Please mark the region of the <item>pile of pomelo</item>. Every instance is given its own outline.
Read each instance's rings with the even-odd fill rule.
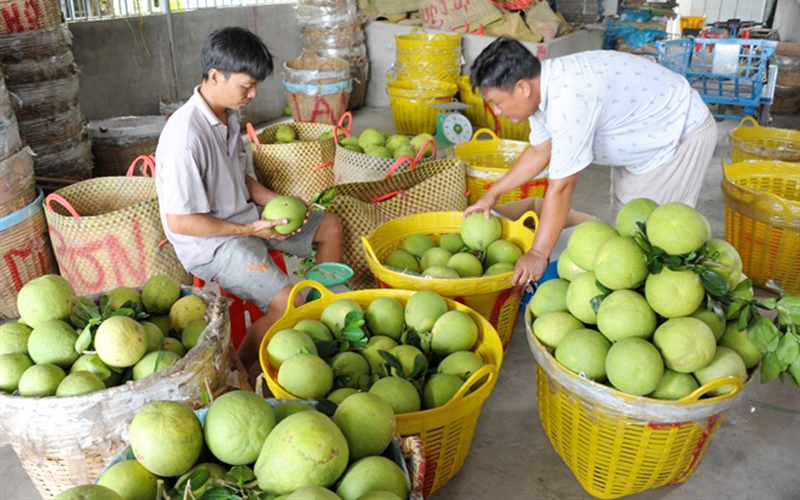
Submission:
[[[397,159],[403,156],[416,157],[427,142],[433,140],[433,136],[425,133],[412,137],[400,134],[383,133],[373,128],[368,128],[362,132],[360,136],[343,137],[338,140],[340,146],[351,151],[379,158],[390,159]],[[431,157],[434,153],[433,145],[428,145],[423,154],[423,158]],[[332,138],[332,132],[326,132],[325,138]]]
[[[156,499],[159,479],[164,482],[162,488],[170,498],[276,498],[296,500],[362,500],[367,499],[405,500],[408,495],[408,480],[400,466],[383,455],[391,443],[395,430],[395,417],[387,402],[372,394],[364,393],[349,398],[329,416],[299,401],[283,403],[273,407],[262,397],[252,392],[236,391],[222,396],[211,403],[202,423],[189,407],[179,402],[160,401],[149,404],[134,417],[129,429],[129,436],[133,458],[115,464],[103,473],[95,485],[77,487],[60,494],[58,500],[78,500],[81,492],[93,492],[95,500],[140,499]]]
[[[535,318],[531,329],[541,343],[554,351],[555,358],[565,367],[596,382],[605,383],[627,394],[672,400],[686,397],[700,386],[722,377],[735,376],[745,382],[749,370],[759,363],[763,355],[749,339],[746,330],[738,331],[736,317],[727,318],[713,309],[698,271],[685,262],[699,263],[723,280],[732,293],[752,299],[753,293],[748,280],[742,273],[742,262],[736,250],[725,241],[711,238],[710,226],[702,214],[682,203],[670,203],[660,206],[648,199],[636,199],[623,207],[616,220],[616,228],[598,220],[587,221],[576,227],[558,261],[559,278],[545,282],[538,289],[528,306]],[[728,394],[734,386],[726,385],[708,392],[710,396]],[[651,273],[653,259],[664,263],[656,273]]]
[[[163,370],[184,356],[186,352],[197,344],[208,323],[204,319],[207,304],[200,298],[182,291],[179,284],[169,276],[153,275],[145,284],[141,293],[129,287],[117,288],[102,296],[98,304],[85,297],[78,297],[68,281],[57,275],[45,275],[28,282],[20,291],[17,299],[20,321],[0,325],[0,391],[26,397],[71,396],[93,392],[134,380],[142,379]]]
[[[415,234],[405,240],[401,247],[388,254],[382,262],[384,266],[409,274],[439,279],[455,279],[497,275],[512,272],[517,261],[523,253],[519,246],[512,242],[502,238],[502,225],[497,217],[491,216],[487,219],[482,212],[467,216],[462,223],[461,232],[442,235],[437,242],[431,236],[424,234]]]
[[[474,352],[478,338],[478,326],[466,312],[449,310],[443,298],[433,291],[419,291],[412,295],[405,306],[393,298],[384,297],[373,300],[365,311],[352,299],[339,299],[328,305],[318,320],[308,319],[299,322],[292,328],[276,332],[269,340],[267,348],[269,366],[277,373],[277,383],[294,396],[305,399],[327,399],[341,405],[355,394],[367,392],[387,400],[396,415],[442,406],[450,400],[473,373],[484,365],[484,360]]]

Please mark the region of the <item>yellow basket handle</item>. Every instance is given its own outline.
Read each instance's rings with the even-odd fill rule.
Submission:
[[[320,283],[314,280],[304,280],[297,283],[292,289],[289,294],[285,316],[290,314],[295,310],[294,301],[298,293],[303,289],[308,287],[316,289],[321,295],[321,299],[329,300],[333,298],[335,294],[330,291]]]
[[[700,398],[711,390],[727,385],[733,385],[734,387],[733,391],[727,394],[703,400],[703,402],[711,403],[727,399],[734,396],[742,390],[743,386],[742,380],[738,377],[732,376],[728,376],[714,380],[700,387],[690,394],[678,400],[681,403],[693,403],[698,402]]]
[[[745,128],[745,124],[749,124],[753,127],[756,128],[760,128],[760,126],[758,123],[754,118],[750,116],[745,116],[742,120],[739,125],[741,127]]]
[[[483,134],[487,134],[491,137],[491,141],[499,143],[499,137],[495,133],[495,132],[488,128],[481,128],[476,131],[473,136],[470,142],[478,141],[478,137]]]
[[[786,215],[793,216],[792,211],[784,199],[770,192],[765,191],[758,194],[752,204],[763,209],[763,205],[768,205],[770,210],[768,211],[775,211],[773,209],[776,203],[781,207],[781,211]]]
[[[442,409],[456,405],[465,397],[467,392],[480,380],[488,375],[488,379],[483,384],[492,384],[497,374],[497,367],[493,364],[488,364],[483,366],[476,371],[463,383],[459,389],[447,403],[439,408]]]
[[[534,225],[535,230],[538,230],[539,223],[538,216],[535,211],[529,210],[526,212],[515,221],[511,221],[511,224],[521,229],[525,229],[525,222],[529,219],[533,219]]]
[[[367,255],[367,260],[372,260],[379,265],[382,265],[378,259],[369,241],[365,236],[361,236],[361,241],[365,251]]]
[[[423,29],[420,27],[415,27],[411,29],[408,34],[427,34],[427,32]]]

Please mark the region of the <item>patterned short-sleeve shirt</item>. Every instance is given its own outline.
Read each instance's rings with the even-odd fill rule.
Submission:
[[[529,119],[531,127],[530,143],[536,145],[552,139],[549,174],[552,179],[564,178],[582,170],[591,163],[625,168],[636,174],[644,173],[665,163],[674,156],[681,139],[697,129],[708,117],[709,111],[697,92],[691,88],[685,78],[642,57],[614,51],[587,51],[542,62],[540,109]]]

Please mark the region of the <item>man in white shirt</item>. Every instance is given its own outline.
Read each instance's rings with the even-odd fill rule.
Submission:
[[[277,268],[267,252],[273,248],[303,257],[311,257],[313,244],[317,244],[317,262],[341,261],[342,252],[341,223],[335,216],[311,210],[304,225],[292,235],[281,235],[272,228],[287,221],[261,220],[262,207],[278,195],[258,182],[253,176],[253,165],[241,138],[238,112],[257,96],[257,87],[273,70],[272,56],[259,37],[244,28],[225,28],[210,34],[201,52],[202,81],[186,104],[173,114],[163,129],[156,152],[156,183],[162,222],[167,236],[187,271],[207,281],[216,281],[225,289],[242,299],[253,302],[266,313],[254,323],[239,348],[239,356],[249,370],[257,363],[260,342],[269,327],[285,313],[291,287],[287,276]],[[302,300],[298,295],[294,306],[300,306]]]
[[[471,80],[496,113],[516,122],[530,120],[530,144],[504,177],[494,183],[485,195],[465,211],[465,215],[483,211],[487,217],[501,195],[533,179],[549,165],[549,183],[532,249],[520,258],[515,269],[514,284],[523,285],[541,278],[565,223],[580,172],[592,163],[611,166],[612,218],[626,202],[636,198],[649,198],[661,204],[675,200],[695,206],[717,140],[716,123],[699,95],[683,77],[641,57],[613,51],[589,51],[541,62],[514,39],[499,38],[482,52],[472,66]]]

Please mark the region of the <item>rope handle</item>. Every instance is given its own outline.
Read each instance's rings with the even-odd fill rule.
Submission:
[[[255,144],[257,148],[258,147],[262,147],[259,139],[252,124],[253,123],[248,122],[246,125],[247,133],[250,139],[251,143]]]
[[[404,190],[396,190],[375,198],[371,200],[370,201],[371,204],[376,204],[385,201],[405,192]]]
[[[344,128],[344,122],[346,118],[348,121],[348,127],[347,125],[346,129],[348,132],[352,130],[353,120],[353,116],[351,112],[349,111],[345,111],[347,112],[343,113],[338,122],[338,125],[343,128]]]
[[[143,175],[148,176],[148,168],[149,170],[149,176],[154,179],[155,173],[155,159],[154,155],[140,155],[134,159],[129,168],[126,174],[127,178],[133,177],[135,172],[136,167],[141,160],[142,165],[141,170]]]
[[[709,403],[733,397],[743,389],[743,382],[739,377],[733,376],[728,376],[714,380],[700,387],[690,394],[685,397],[677,401],[681,403],[695,403],[705,394],[714,389],[727,385],[733,385],[734,387],[733,391],[721,396],[719,396],[703,400],[705,403]]]
[[[334,126],[334,130],[333,137],[336,145],[338,146],[339,144],[339,131],[341,131],[344,136],[347,137],[351,137],[350,131],[346,129],[341,126],[338,123],[333,125]]]
[[[416,160],[408,155],[403,155],[397,159],[389,169],[385,175],[384,179],[389,179],[397,168],[401,165],[407,161],[410,162],[410,167],[409,171],[415,170],[416,166]]]
[[[421,161],[428,146],[431,145],[433,152],[431,156],[435,158],[436,152],[436,144],[432,139],[428,139],[420,149],[414,159],[415,162],[418,163]]]
[[[62,196],[56,193],[50,193],[45,199],[45,204],[51,212],[55,212],[52,206],[52,202],[57,202],[63,206],[75,219],[80,219],[80,215],[75,209],[69,201],[68,201]]]

